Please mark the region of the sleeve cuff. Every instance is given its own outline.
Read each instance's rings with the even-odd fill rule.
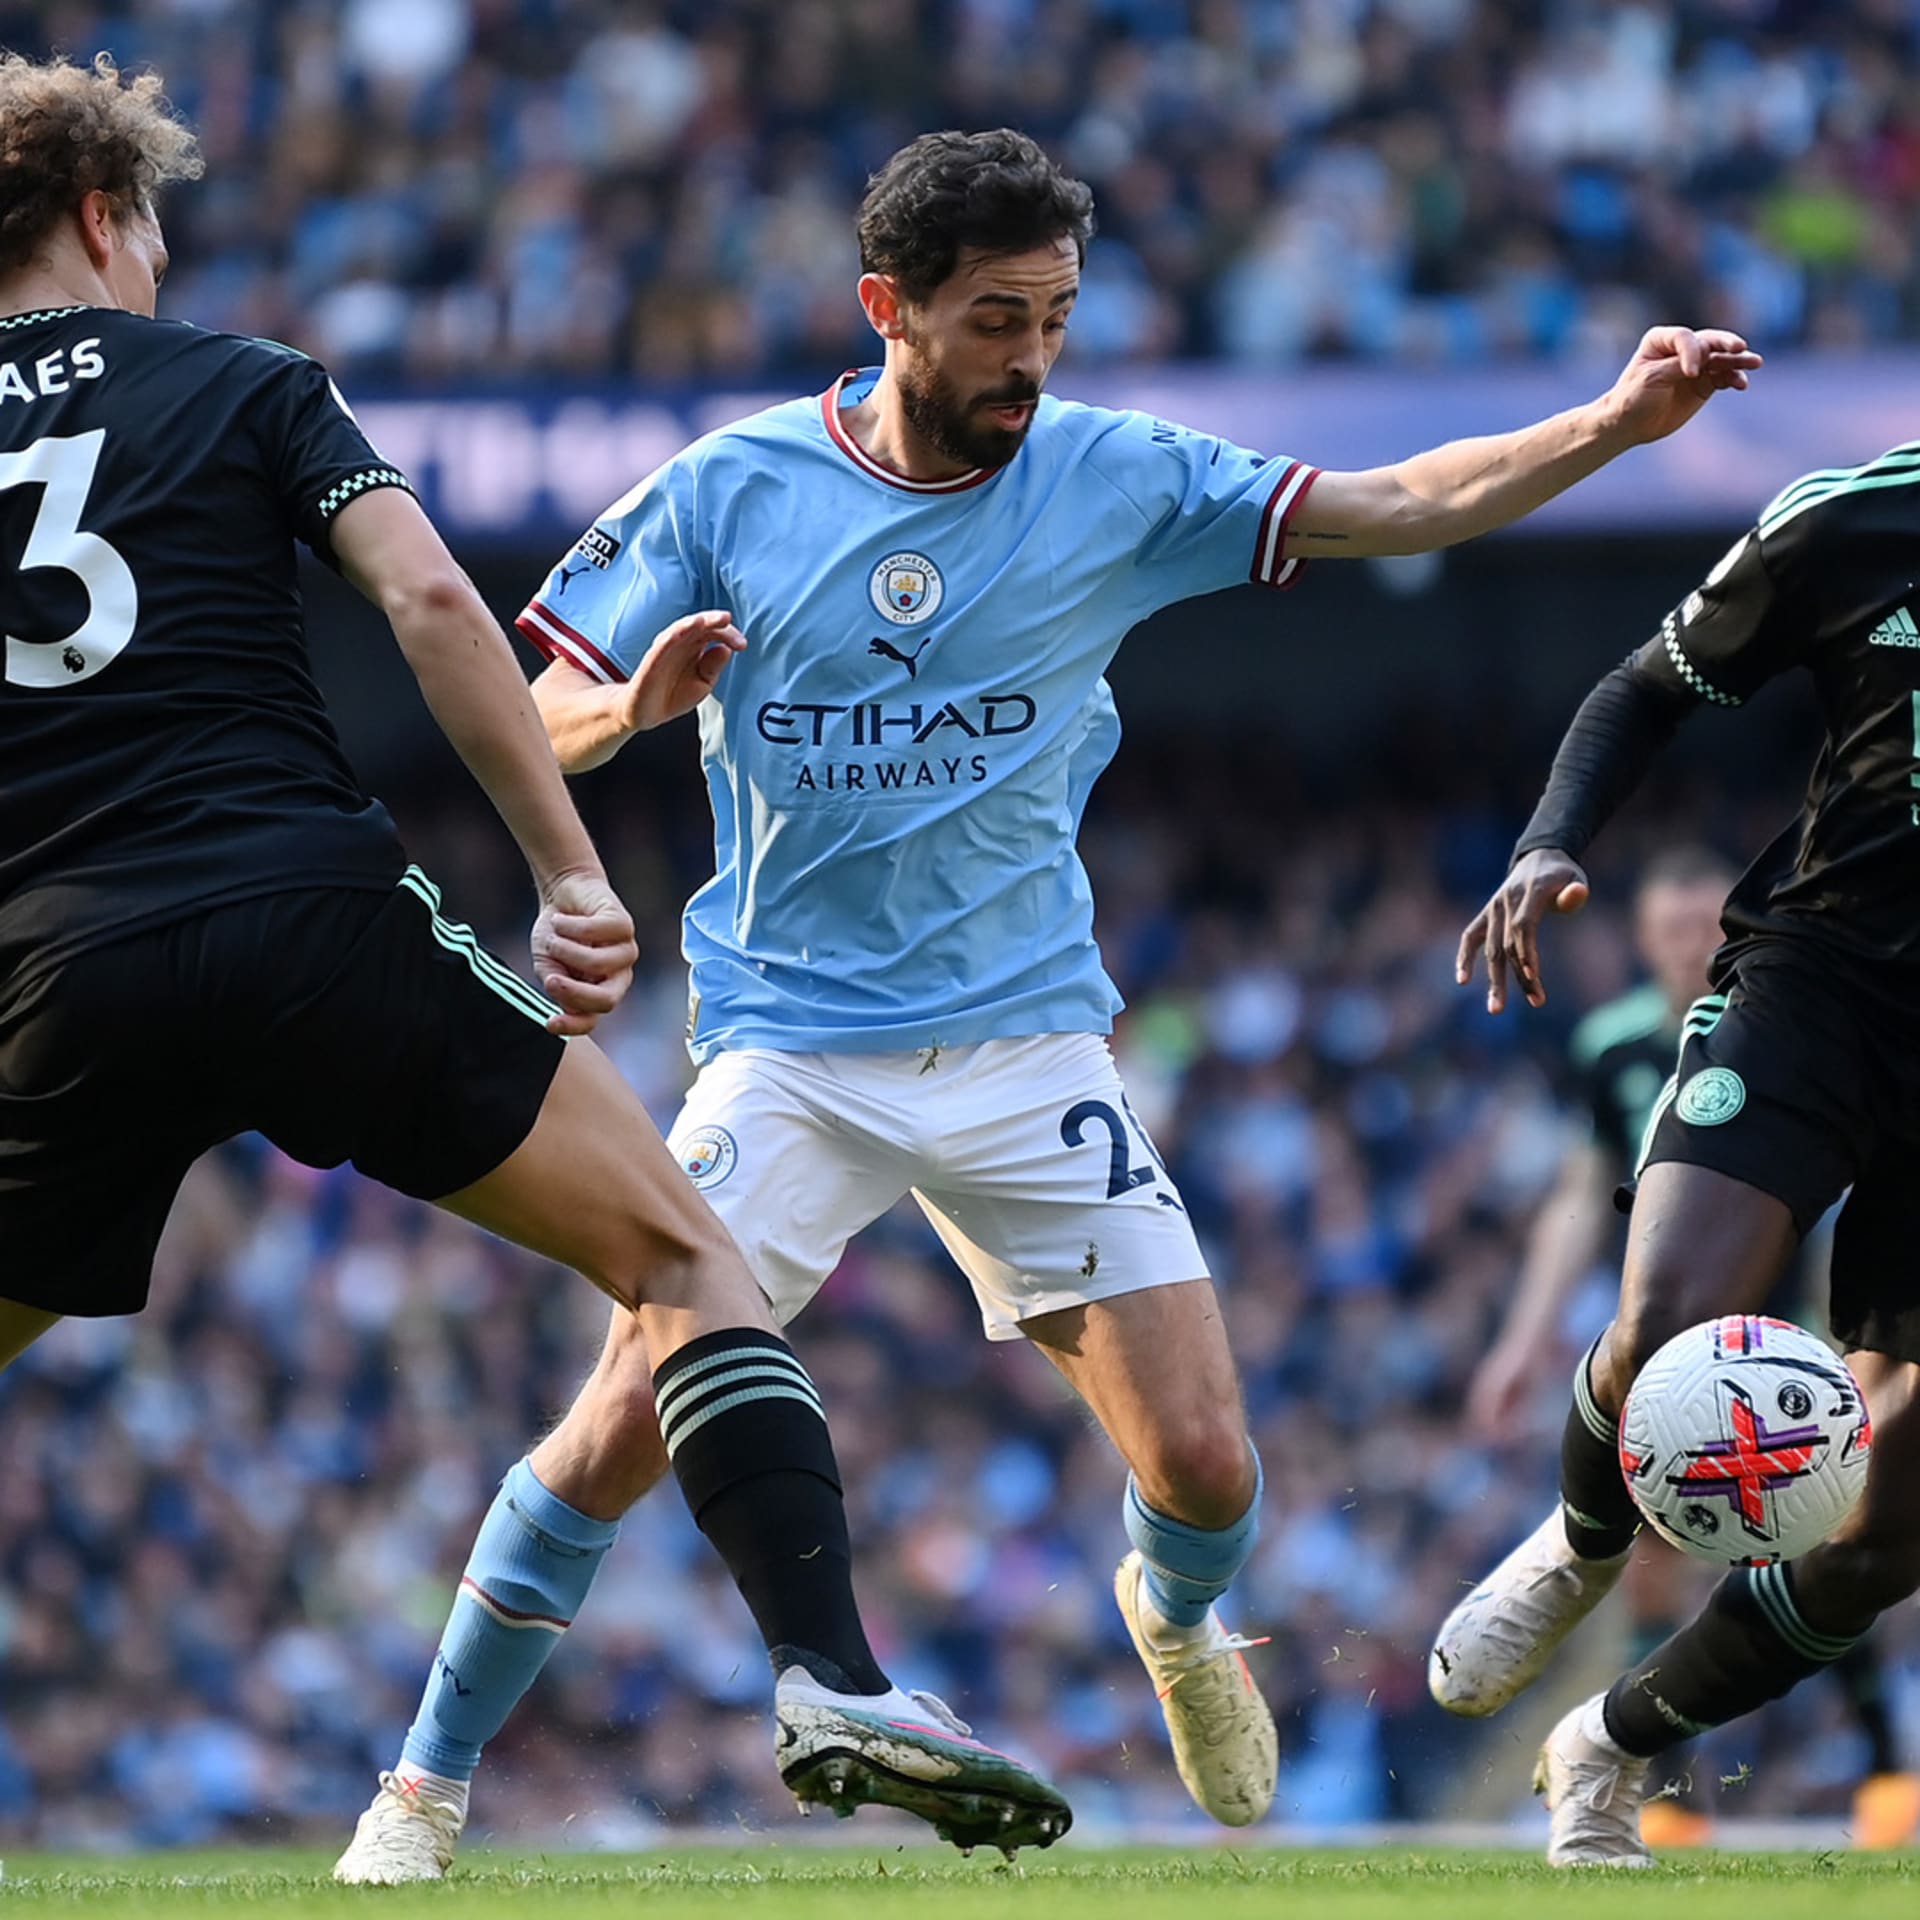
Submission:
[[[329,524],[345,506],[365,493],[386,488],[396,488],[412,494],[414,490],[406,475],[391,467],[370,467],[346,476],[330,486],[317,502],[315,510],[321,523]]]
[[[532,600],[515,622],[517,630],[546,657],[564,662],[602,684],[619,684],[630,678],[606,652],[536,599]]]
[[[1321,470],[1295,460],[1286,466],[1262,513],[1249,580],[1255,583],[1283,589],[1295,583],[1305,563],[1301,558],[1284,556],[1284,538],[1289,521],[1308,495]]]

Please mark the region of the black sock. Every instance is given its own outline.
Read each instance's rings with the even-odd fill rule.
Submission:
[[[1808,1626],[1796,1603],[1789,1568],[1776,1565],[1735,1570],[1716,1588],[1703,1612],[1621,1678],[1606,1695],[1603,1711],[1608,1734],[1630,1754],[1657,1755],[1689,1737],[1725,1723],[1789,1692],[1801,1679],[1844,1656],[1852,1641],[1820,1634]]]
[[[1898,1774],[1902,1769],[1886,1688],[1886,1678],[1881,1659],[1870,1638],[1863,1636],[1831,1664],[1834,1675],[1845,1691],[1850,1708],[1869,1745],[1869,1774]]]
[[[850,1546],[836,1461],[817,1391],[797,1357],[777,1335],[736,1327],[700,1337],[677,1350],[652,1376],[663,1437],[692,1516],[726,1563],[760,1630],[777,1673],[797,1661],[828,1686],[872,1696],[890,1688],[868,1646],[852,1591]]]
[[[1560,1481],[1563,1523],[1570,1546],[1582,1559],[1608,1559],[1627,1551],[1641,1523],[1620,1466],[1618,1454],[1618,1419],[1599,1406],[1590,1386],[1591,1348],[1576,1369],[1573,1400],[1563,1434]]]

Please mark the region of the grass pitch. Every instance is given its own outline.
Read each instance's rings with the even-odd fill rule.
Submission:
[[[929,1920],[1283,1920],[1522,1920],[1684,1916],[1684,1920],[1790,1920],[1910,1914],[1920,1893],[1920,1856],[1705,1853],[1643,1873],[1556,1875],[1527,1855],[1389,1850],[1061,1850],[1009,1868],[928,1848],[794,1849],[773,1845],[639,1856],[475,1854],[450,1882],[418,1889],[346,1889],[329,1883],[330,1854],[275,1852],[131,1856],[111,1861],[9,1855],[0,1882],[0,1916],[48,1912],[110,1916],[228,1914],[261,1908],[288,1915],[371,1913],[383,1920],[509,1916],[519,1920],[603,1920],[636,1914],[647,1920],[887,1920],[910,1914]]]

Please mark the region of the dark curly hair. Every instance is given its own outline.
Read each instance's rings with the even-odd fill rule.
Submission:
[[[90,191],[104,191],[121,218],[150,209],[160,189],[170,181],[199,178],[204,166],[191,130],[172,117],[157,75],[145,73],[124,81],[111,57],[103,52],[85,69],[59,57],[40,65],[19,54],[0,55],[0,274],[33,265],[60,220]]]
[[[1094,228],[1091,188],[1060,170],[1035,141],[1018,131],[1003,129],[969,134],[950,130],[922,135],[896,153],[870,181],[857,221],[862,270],[891,275],[910,300],[922,301],[950,276],[963,249],[976,248],[995,253],[1023,252],[1071,236],[1082,261]]]

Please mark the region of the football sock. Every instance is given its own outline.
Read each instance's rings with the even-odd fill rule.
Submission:
[[[1853,1641],[1819,1634],[1806,1624],[1795,1599],[1790,1568],[1780,1565],[1736,1569],[1715,1590],[1703,1612],[1622,1677],[1605,1696],[1603,1711],[1608,1734],[1624,1751],[1645,1757],[1660,1754],[1689,1736],[1723,1724],[1789,1692],[1801,1679],[1845,1656]]]
[[[1143,1583],[1152,1605],[1169,1624],[1190,1629],[1202,1625],[1213,1602],[1223,1594],[1250,1557],[1258,1530],[1263,1474],[1256,1454],[1254,1492],[1245,1513],[1224,1529],[1204,1529],[1165,1514],[1144,1501],[1134,1477],[1129,1475],[1124,1507],[1126,1533],[1143,1558]]]
[[[1618,1459],[1618,1420],[1599,1405],[1590,1386],[1591,1348],[1576,1369],[1573,1398],[1562,1440],[1560,1485],[1563,1523],[1570,1547],[1583,1559],[1609,1559],[1626,1552],[1641,1524]]]
[[[735,1327],[701,1337],[680,1348],[654,1372],[653,1380],[663,1439],[695,1522],[724,1559],[761,1632],[776,1674],[797,1663],[833,1689],[875,1696],[890,1689],[869,1648],[852,1592],[850,1547],[837,1465],[818,1392],[792,1350],[775,1334]]]
[[[570,1625],[618,1528],[618,1523],[590,1519],[549,1492],[524,1458],[508,1472],[483,1522],[447,1622],[419,1711],[403,1747],[403,1765],[454,1781],[465,1781],[476,1770],[484,1744],[499,1731]]]
[[[1869,1637],[1863,1635],[1832,1663],[1833,1675],[1845,1692],[1849,1705],[1869,1747],[1869,1775],[1898,1773],[1903,1770],[1888,1697],[1885,1670],[1878,1651]]]

